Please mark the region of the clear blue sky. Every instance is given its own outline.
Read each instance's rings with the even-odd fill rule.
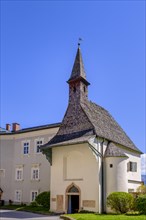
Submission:
[[[145,146],[145,36],[145,1],[88,1],[6,1],[1,1],[1,127],[5,127],[5,123],[11,123],[16,122],[20,123],[22,128],[47,124],[61,122],[67,107],[68,99],[68,85],[66,82],[70,76],[77,48],[78,37],[83,39],[81,48],[87,79],[91,84],[89,88],[89,99],[100,105],[109,111],[134,142],[142,151],[146,151]]]

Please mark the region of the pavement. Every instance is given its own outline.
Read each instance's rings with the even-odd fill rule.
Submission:
[[[29,213],[31,212],[26,212],[11,210],[0,210],[0,220],[60,220],[60,217],[58,216],[48,216],[39,214]]]

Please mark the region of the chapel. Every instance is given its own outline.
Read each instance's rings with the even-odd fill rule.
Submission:
[[[64,117],[57,133],[49,142],[41,147],[41,151],[45,154],[51,165],[50,187],[51,195],[51,211],[56,212],[74,213],[83,210],[98,212],[100,213],[108,211],[106,204],[106,199],[109,194],[116,191],[134,192],[141,183],[141,177],[140,158],[141,152],[135,145],[121,127],[106,109],[88,100],[88,87],[90,84],[87,80],[82,57],[81,50],[79,44],[71,74],[67,82],[69,86],[69,99],[67,108]]]

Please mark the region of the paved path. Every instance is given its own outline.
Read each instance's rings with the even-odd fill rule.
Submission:
[[[0,210],[0,220],[60,220],[60,217],[58,216],[48,216],[37,214],[26,212],[17,211],[11,210]]]

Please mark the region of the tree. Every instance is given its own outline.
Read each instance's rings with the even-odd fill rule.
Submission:
[[[142,194],[146,194],[146,185],[142,184],[137,188],[137,192]]]
[[[146,194],[142,195],[139,195],[137,199],[136,200],[136,206],[138,211],[143,214],[146,214]]]
[[[118,213],[125,213],[132,209],[134,198],[131,194],[124,192],[114,192],[110,194],[107,198],[107,206],[111,207],[110,208]]]

